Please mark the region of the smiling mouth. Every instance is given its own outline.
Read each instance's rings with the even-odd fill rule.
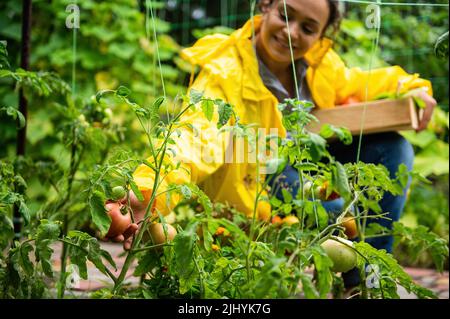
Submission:
[[[286,49],[290,49],[289,43],[288,41],[284,41],[280,39],[276,36],[274,36],[275,41],[282,47]],[[297,49],[297,47],[293,46],[292,45],[292,49],[295,50]]]

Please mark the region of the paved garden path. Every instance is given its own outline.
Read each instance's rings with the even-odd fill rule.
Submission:
[[[449,299],[449,274],[447,271],[441,274],[432,269],[406,268],[406,272],[413,278],[415,282],[433,291],[438,295],[440,299]],[[68,291],[68,295],[73,294],[73,296],[84,298],[88,298],[90,292],[105,287],[111,286],[112,280],[97,270],[93,264],[88,261],[88,280],[80,280]],[[101,242],[102,248],[110,252],[116,263],[119,270],[123,264],[125,259],[123,255],[123,249],[121,244]],[[417,299],[416,295],[408,294],[404,288],[400,287],[398,292],[402,299]],[[58,258],[60,250],[60,245],[54,247],[55,251],[54,258],[55,258],[54,263],[55,271],[58,271],[60,263]],[[131,284],[137,284],[139,279],[133,276],[132,277],[133,267],[131,267],[127,274],[126,281]],[[113,274],[118,275],[118,270]]]

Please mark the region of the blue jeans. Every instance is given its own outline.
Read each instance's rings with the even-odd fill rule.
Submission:
[[[400,164],[404,164],[412,171],[414,156],[414,151],[412,145],[404,138],[396,132],[387,132],[389,133],[372,134],[363,136],[362,145],[360,155],[360,160],[365,163],[382,164],[388,169],[391,178],[394,178]],[[394,221],[398,221],[404,208],[406,200],[406,194],[411,182],[410,179],[401,196],[395,196],[388,192],[385,193],[383,198],[379,204],[383,212],[388,212],[389,219],[368,219],[367,224],[375,222],[391,230]],[[279,177],[272,179],[271,187],[276,190],[275,195],[282,200],[281,187],[287,188],[293,195],[297,194],[299,188],[298,181],[298,172],[293,168],[289,166]],[[341,163],[356,162],[358,143],[358,138],[355,137],[353,143],[347,146],[339,142],[330,143],[329,149],[330,153]],[[385,249],[388,253],[392,253],[393,240],[393,236],[377,237],[366,241],[377,249]],[[321,203],[329,213],[335,215],[343,210],[344,202],[341,198],[336,200]],[[359,280],[357,271],[353,270],[348,273],[343,275],[346,286],[354,286]]]

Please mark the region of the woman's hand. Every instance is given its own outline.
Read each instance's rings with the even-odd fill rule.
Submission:
[[[144,195],[144,201],[140,202],[132,190],[129,194],[130,198],[130,207],[127,207],[128,204],[126,196],[116,202],[108,202],[105,206],[109,215],[111,216],[112,221],[108,232],[104,239],[113,241],[114,242],[124,242],[124,250],[130,250],[133,236],[139,228],[138,224],[144,217],[149,200],[149,196]],[[134,218],[134,224],[131,220],[131,215],[129,211],[125,214],[122,214],[121,210],[128,210],[131,208]]]
[[[432,117],[433,112],[435,107],[437,104],[436,100],[425,91],[423,90],[414,90],[414,92],[411,92],[411,96],[422,100],[425,104],[425,108],[420,110],[419,125],[417,129],[416,130],[417,133],[426,129]]]

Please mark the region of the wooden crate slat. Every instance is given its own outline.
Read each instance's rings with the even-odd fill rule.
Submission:
[[[381,132],[405,130],[410,130],[418,128],[418,120],[419,116],[413,98],[407,98],[396,100],[383,100],[364,103],[360,103],[347,106],[339,106],[329,109],[316,109],[311,112],[319,119],[320,123],[311,123],[307,129],[317,134],[320,130],[320,127],[326,123],[339,127],[347,127],[353,135],[359,134],[365,106],[366,106],[364,126],[363,132],[367,134]]]

